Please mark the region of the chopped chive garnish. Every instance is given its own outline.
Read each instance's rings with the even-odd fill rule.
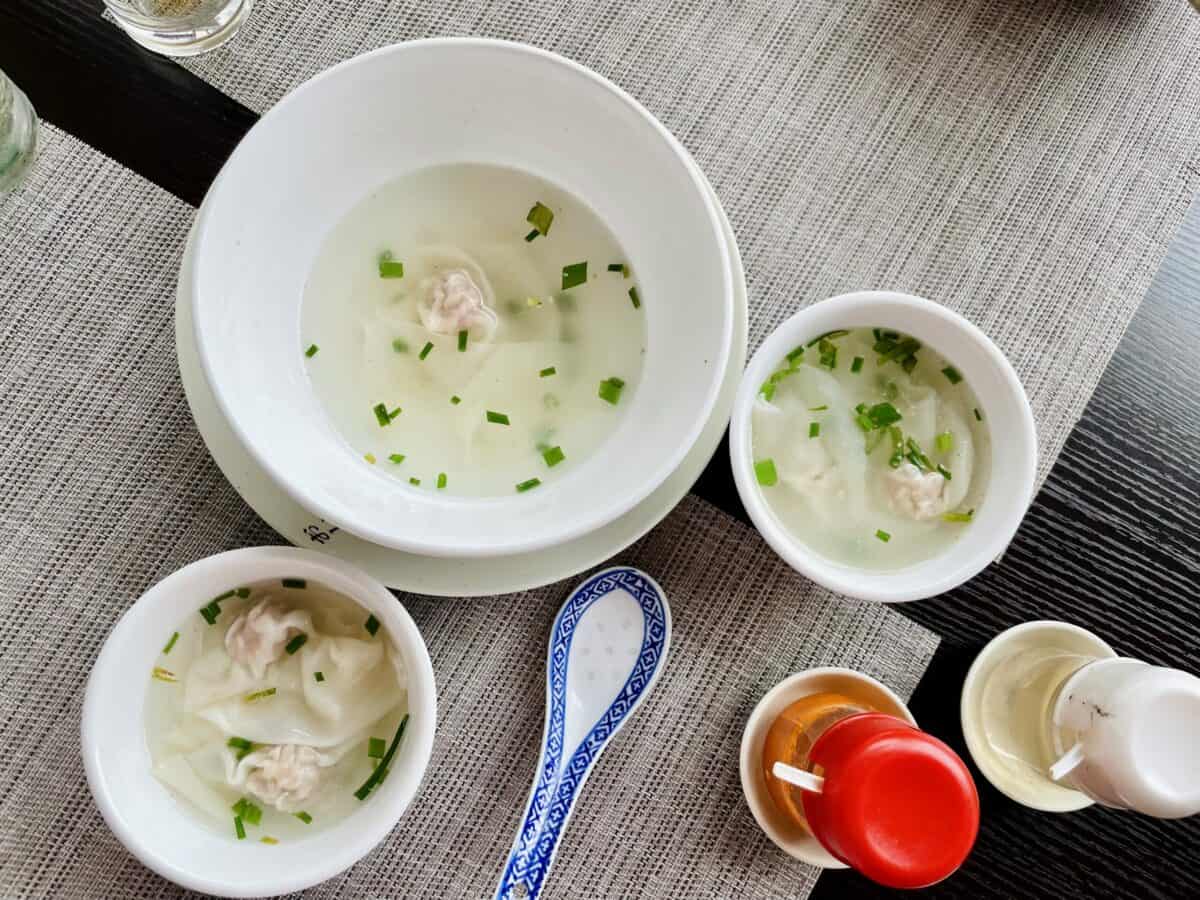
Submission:
[[[370,737],[368,741],[367,756],[373,759],[381,759],[385,754],[387,745],[385,739],[374,737]]]
[[[563,267],[562,274],[561,289],[566,290],[577,286],[583,284],[587,281],[587,261],[571,264]]]
[[[836,368],[838,351],[837,347],[829,339],[822,339],[818,347],[819,355],[819,365],[828,368],[832,370]]]
[[[817,344],[822,341],[827,341],[837,339],[845,336],[851,333],[847,330],[834,330],[818,336],[808,342],[807,346],[810,347]]]
[[[227,742],[228,747],[237,751],[236,758],[240,761],[253,750],[253,743],[245,738],[237,737],[230,737]]]
[[[503,413],[488,410],[485,412],[486,420],[490,423],[504,425],[510,425],[509,417]]]
[[[970,522],[973,517],[974,510],[972,509],[965,513],[953,512],[943,513],[942,519],[949,522],[956,522],[963,523]]]
[[[865,362],[864,357],[856,356],[853,360],[850,369],[851,373],[859,373],[862,369]]]
[[[437,489],[444,489],[447,485],[447,474],[443,472],[438,474],[436,484]]]
[[[272,687],[245,695],[244,702],[248,703],[267,698],[276,694],[276,687]]]
[[[612,263],[607,265],[607,271],[612,272],[617,272],[624,273],[625,269],[625,265],[622,263]]]
[[[382,403],[378,403],[373,408],[373,412],[377,420],[380,427],[385,427],[391,424],[391,418],[386,405]]]
[[[556,374],[556,367],[550,366],[551,367],[544,368],[539,371],[539,377],[543,378],[552,376]]]
[[[625,383],[622,379],[615,377],[611,377],[600,382],[598,394],[600,398],[613,405],[618,403]]]
[[[163,655],[169,654],[172,649],[180,637],[179,632],[175,631],[172,635],[162,650]]]
[[[236,595],[236,589],[230,589],[214,598],[212,602],[215,604],[219,603]]]
[[[319,671],[314,672],[314,678],[317,683],[324,682],[326,680],[323,672],[318,670]]]
[[[282,578],[281,583],[284,588],[297,589],[306,589],[307,585],[306,579],[300,578]]]
[[[421,484],[421,479],[414,477],[410,477],[409,482],[411,485],[418,486]]]
[[[828,410],[828,405],[821,405],[815,407],[809,408],[809,412],[819,412]]]
[[[891,403],[885,402],[874,405],[868,409],[866,414],[876,428],[881,428],[890,426],[902,420],[902,416],[899,412]]]
[[[961,374],[952,366],[947,366],[941,370],[947,379],[953,384],[958,384],[963,380]]]
[[[811,422],[809,428],[809,437],[810,439],[818,437],[820,433],[820,423],[816,422]]]
[[[802,358],[804,353],[804,346],[797,346],[786,355],[786,359],[789,364],[793,364],[798,360]]]
[[[213,600],[208,604],[200,609],[199,613],[210,626],[215,624],[220,614],[220,608],[217,600]]]
[[[175,674],[169,670],[161,667],[154,667],[152,670],[152,676],[154,679],[169,683],[173,683],[177,681]]]
[[[565,459],[565,455],[560,446],[555,446],[547,449],[542,452],[542,456],[548,467],[554,467]]]
[[[373,788],[385,777],[387,770],[406,728],[410,716],[406,713],[401,720],[391,744],[378,765],[359,789],[355,791],[355,797],[361,801],[366,799]]]
[[[262,813],[262,809],[246,797],[241,797],[231,808],[234,814],[248,824],[257,826],[261,823]]]
[[[432,342],[427,342],[422,349],[419,354],[419,359],[424,360],[430,353],[434,346]]]
[[[778,477],[776,467],[773,459],[767,458],[767,459],[756,461],[754,467],[756,478],[759,484],[763,486],[774,486],[778,481]]]
[[[936,467],[936,471],[943,476],[944,479],[948,481],[952,479],[952,476],[950,471],[939,463]]]
[[[535,228],[526,234],[524,240],[527,242],[531,242],[539,236],[540,232]]]
[[[371,453],[366,453],[363,458],[367,463],[374,465],[377,461],[375,456]]]
[[[395,352],[400,353],[407,353],[409,349],[408,343],[402,338],[397,338],[392,341],[392,347]]]
[[[279,843],[278,839],[271,836],[264,836],[260,838],[260,842],[264,844],[271,845],[276,845]]]
[[[311,358],[316,355],[319,351],[319,347],[314,343],[309,346],[305,351],[305,355],[307,358]]]
[[[308,636],[304,633],[300,633],[294,637],[286,644],[285,648],[286,654],[293,655],[308,641]]]
[[[953,435],[950,431],[937,434],[935,441],[936,447],[939,453],[948,453],[952,450],[954,445]]]
[[[457,348],[459,352],[465,352],[468,344],[468,331],[464,329],[459,331],[457,337]]]
[[[528,213],[526,221],[534,226],[537,232],[543,235],[547,235],[554,219],[554,214],[552,210],[539,201],[535,203]]]
[[[637,288],[635,286],[630,288],[628,293],[634,308],[637,309],[641,307],[641,302]]]
[[[526,492],[540,485],[541,484],[540,479],[535,477],[522,482],[516,485],[516,492],[521,493]]]
[[[390,251],[386,251],[378,258],[378,270],[380,278],[401,278],[404,274],[404,270],[403,263],[394,260]]]
[[[304,811],[294,813],[295,817],[307,825],[312,823],[313,820],[311,815]]]
[[[974,415],[977,421],[983,421],[983,418],[978,408],[974,408]]]
[[[394,453],[389,455],[389,460],[395,464],[399,464],[403,462],[406,458],[404,454]]]
[[[242,588],[238,588],[235,592],[237,597],[244,599],[248,598],[251,593],[251,589],[244,587]]]
[[[234,824],[236,837],[239,841],[245,839],[246,834],[242,818],[235,815],[234,820]]]
[[[364,625],[365,630],[372,636],[376,634],[380,628],[380,624],[377,618],[372,614],[370,614]]]
[[[449,402],[453,405],[459,405],[461,402],[461,397],[456,395],[452,395]]]
[[[876,531],[875,536],[881,541],[886,543],[886,542],[890,541],[891,535],[887,532],[880,529]]]

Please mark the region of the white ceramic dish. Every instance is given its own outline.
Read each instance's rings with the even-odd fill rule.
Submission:
[[[1017,784],[1006,778],[988,747],[983,733],[982,698],[984,684],[999,660],[1026,647],[1036,646],[1043,638],[1052,637],[1056,645],[1084,656],[1100,658],[1115,658],[1117,654],[1109,644],[1090,631],[1069,623],[1047,620],[1040,620],[1020,624],[1000,633],[987,644],[973,662],[964,682],[960,703],[961,724],[967,747],[976,766],[995,788],[1016,802],[1031,808],[1047,812],[1071,812],[1093,805],[1094,801],[1083,793],[1064,786],[1042,786],[1037,790]]]
[[[982,331],[958,314],[926,299],[889,291],[864,291],[831,298],[800,311],[780,325],[757,350],[746,371],[735,400],[730,435],[732,466],[739,494],[754,524],[773,549],[798,572],[835,592],[858,599],[881,602],[904,602],[935,596],[967,581],[999,556],[1012,539],[1032,500],[1037,464],[1036,430],[1028,399],[1017,375],[1002,352]],[[765,502],[754,473],[751,443],[752,407],[759,388],[791,349],[831,330],[876,327],[908,333],[934,349],[957,368],[974,391],[991,437],[991,468],[984,497],[961,537],[942,553],[926,561],[894,571],[866,571],[832,561],[805,546],[788,533]]]
[[[712,413],[725,370],[733,325],[731,264],[716,209],[700,172],[681,145],[638,103],[606,79],[566,59],[527,46],[483,39],[440,39],[389,46],[340,64],[305,83],[266,114],[236,149],[217,178],[197,219],[192,284],[193,318],[201,364],[223,414],[253,457],[292,498],[324,519],[371,542],[426,555],[481,557],[528,552],[559,544],[604,526],[642,501],[679,466]],[[301,298],[311,264],[327,231],[369,192],[405,173],[433,164],[469,161],[514,166],[554,182],[589,204],[620,239],[636,272],[648,329],[641,390],[634,390],[615,433],[571,474],[543,490],[492,498],[460,498],[412,487],[368,464],[334,430],[308,383],[299,331]]]
[[[746,357],[748,308],[744,271],[732,228],[711,187],[707,187],[720,217],[734,273],[734,324],[726,369],[716,405],[700,436],[678,468],[648,497],[620,518],[586,535],[542,551],[483,559],[448,559],[411,554],[372,543],[324,522],[281,489],[240,443],[219,408],[199,364],[191,318],[190,270],[193,256],[194,234],[183,255],[176,306],[176,347],[182,383],[197,427],[218,467],[246,502],[272,527],[290,541],[347,560],[394,589],[445,597],[483,596],[525,590],[575,575],[615,555],[652,529],[682,499],[709,462],[724,433]]]
[[[89,786],[104,819],[119,840],[147,867],[182,886],[222,897],[253,897],[301,890],[337,874],[359,860],[386,836],[414,799],[431,755],[437,714],[434,677],[427,649],[409,614],[383,586],[348,564],[314,552],[284,547],[263,547],[230,551],[192,563],[155,585],[122,616],[105,642],[88,682],[82,717],[82,749]],[[285,576],[319,581],[353,599],[376,616],[403,657],[408,677],[409,724],[386,781],[350,817],[310,838],[267,847],[255,841],[236,842],[199,824],[151,773],[151,761],[144,735],[143,714],[146,686],[165,639],[207,600],[235,586]]]
[[[777,814],[767,789],[762,764],[763,745],[771,724],[786,707],[806,696],[824,691],[847,692],[846,680],[854,682],[853,697],[881,711],[905,720],[915,727],[917,723],[901,698],[876,679],[853,670],[837,667],[823,667],[803,671],[790,676],[771,689],[757,704],[746,723],[740,748],[740,775],[743,792],[751,812],[759,826],[778,847],[794,858],[817,867],[843,869],[848,867],[835,857],[810,833],[792,825]]]

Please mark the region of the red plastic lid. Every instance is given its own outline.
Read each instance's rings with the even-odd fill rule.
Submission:
[[[964,763],[946,744],[893,716],[881,713],[864,713],[845,718],[828,729],[813,745],[811,762],[824,768],[824,792],[803,794],[803,806],[811,831],[832,855],[874,881],[895,888],[920,888],[940,881],[957,870],[972,849],[978,831],[979,803],[975,785]]]

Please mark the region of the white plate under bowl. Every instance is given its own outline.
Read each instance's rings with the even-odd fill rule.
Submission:
[[[606,560],[636,541],[662,520],[688,492],[711,459],[725,431],[746,358],[748,325],[748,303],[744,271],[732,227],[711,186],[704,182],[720,217],[733,271],[734,321],[728,364],[712,414],[685,459],[654,492],[627,513],[593,532],[546,550],[484,559],[452,559],[417,555],[371,543],[335,527],[303,508],[275,483],[238,440],[219,409],[198,360],[190,310],[189,272],[192,259],[192,242],[190,238],[181,267],[176,308],[176,346],[182,382],[197,427],[217,465],[236,490],[264,521],[292,543],[324,552],[356,565],[390,587],[410,592],[447,597],[484,596],[525,590],[567,578]]]
[[[494,557],[548,548],[594,531],[635,507],[677,468],[703,429],[719,394],[733,328],[732,267],[715,206],[696,164],[666,128],[628,94],[596,73],[565,58],[524,44],[476,38],[443,38],[395,44],[347,60],[305,82],[268,111],[240,142],[217,177],[196,220],[191,272],[193,325],[200,364],[227,421],[251,455],[298,503],[362,538],[409,552],[459,558]],[[308,273],[332,226],[364,198],[400,176],[429,166],[465,162],[508,166],[536,174],[585,202],[618,237],[636,278],[647,333],[641,373],[623,398],[612,432],[597,451],[569,465],[539,490],[473,498],[415,487],[365,460],[337,429],[312,388],[301,340],[301,311]]]

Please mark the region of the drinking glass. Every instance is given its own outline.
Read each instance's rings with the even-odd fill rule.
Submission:
[[[250,12],[253,0],[104,0],[113,18],[135,42],[157,53],[175,57],[195,56],[220,46],[232,38]]]
[[[17,186],[31,166],[36,152],[38,127],[38,121],[32,106],[24,93],[0,70],[0,195]]]

